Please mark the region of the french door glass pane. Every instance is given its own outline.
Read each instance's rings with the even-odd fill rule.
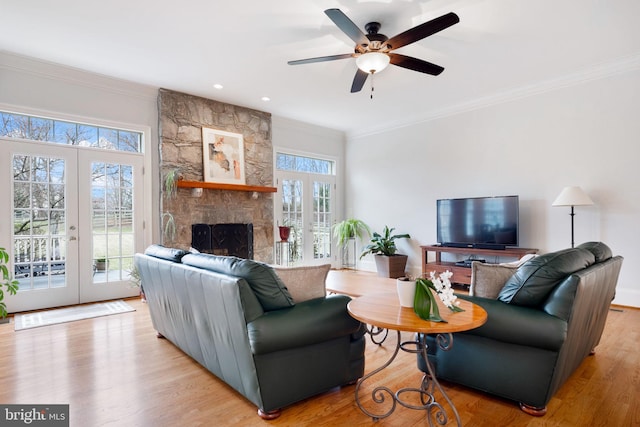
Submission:
[[[329,260],[331,259],[332,246],[331,241],[332,211],[331,213],[331,188],[330,184],[317,181],[313,183],[313,242],[314,246],[313,249],[314,259],[320,259],[325,258]]]
[[[133,166],[109,163],[95,162],[91,164],[92,178],[92,236],[94,271],[94,283],[104,283],[129,279],[129,273],[133,266],[134,244],[133,215]]]
[[[289,242],[289,262],[294,263],[299,262],[303,260],[303,245],[304,241],[303,237],[303,182],[300,180],[291,180],[285,179],[282,183],[282,210],[283,225],[291,227]]]
[[[14,273],[19,283],[19,292],[25,292],[36,289],[61,288],[67,285],[65,272],[66,246],[65,163],[63,159],[44,156],[14,155],[12,160],[13,172],[13,191],[12,212],[14,243]]]

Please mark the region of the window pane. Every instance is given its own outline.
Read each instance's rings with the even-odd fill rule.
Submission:
[[[15,155],[13,163],[14,181],[28,181],[31,179],[31,175],[30,158],[26,156]]]
[[[29,133],[27,138],[34,140],[41,141],[48,141],[52,139],[53,124],[53,120],[45,119],[41,118],[31,117],[30,122],[30,126]]]
[[[117,148],[118,142],[118,131],[114,129],[102,128],[98,128],[98,146],[102,148],[113,149]]]
[[[28,130],[28,117],[9,113],[3,113],[0,117],[2,121],[0,131],[0,135],[13,138],[27,138]]]
[[[92,147],[98,146],[98,130],[96,126],[78,125],[78,145]]]
[[[32,166],[31,166],[33,174],[33,180],[39,182],[48,182],[49,178],[48,177],[48,164],[49,166],[48,158],[38,157],[33,157],[32,160]]]
[[[135,152],[141,152],[141,133],[123,131],[119,131],[118,144],[118,149],[122,151]]]
[[[54,129],[52,142],[71,145],[75,145],[77,141],[76,124],[62,121],[53,121]]]

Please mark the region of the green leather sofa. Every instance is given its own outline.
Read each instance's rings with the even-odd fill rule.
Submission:
[[[611,249],[601,242],[589,242],[572,249],[568,249],[536,257],[515,268],[503,266],[473,265],[471,295],[457,295],[485,308],[488,314],[488,321],[477,329],[453,334],[453,347],[447,351],[439,348],[433,335],[427,337],[429,361],[434,365],[436,377],[518,402],[522,410],[532,415],[541,416],[545,414],[548,402],[588,355],[592,354],[602,335],[610,305],[613,298],[623,258],[612,254]],[[493,282],[495,292],[484,292],[472,287],[492,285],[477,283],[480,271]],[[417,365],[426,373],[425,360],[419,355]]]
[[[153,325],[157,332],[256,405],[260,416],[266,419],[276,418],[283,407],[339,386],[354,383],[364,372],[365,326],[348,315],[346,306],[350,299],[345,296],[320,297],[301,302],[293,301],[287,289],[270,266],[250,260],[202,254],[189,254],[184,251],[152,245],[142,254],[135,254],[135,265],[139,272]]]

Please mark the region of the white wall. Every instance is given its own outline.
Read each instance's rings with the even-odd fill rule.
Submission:
[[[274,150],[280,148],[294,151],[314,154],[322,156],[327,156],[339,159],[337,163],[342,164],[342,157],[344,156],[345,136],[343,132],[277,116],[272,116],[272,139]]]
[[[419,246],[436,242],[435,200],[443,198],[516,194],[520,196],[520,246],[538,248],[542,253],[569,247],[571,242],[569,208],[550,206],[565,185],[579,185],[591,196],[596,206],[576,207],[575,226],[576,244],[593,240],[606,242],[615,253],[625,256],[615,303],[640,307],[640,230],[640,144],[638,140],[640,133],[640,73],[637,69],[599,79],[410,126],[366,136],[349,136],[346,150],[347,209],[378,231],[387,224],[412,235],[412,241],[398,241],[400,252],[409,254],[409,269],[414,273],[420,273],[421,254]],[[375,270],[372,260],[365,257],[359,268]]]

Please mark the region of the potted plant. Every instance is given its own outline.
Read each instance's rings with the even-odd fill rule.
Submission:
[[[179,169],[175,168],[177,169],[172,169],[168,171],[165,175],[164,180],[164,184],[165,196],[169,199],[175,198],[177,194],[177,183],[181,178]]]
[[[7,265],[9,261],[9,255],[5,248],[0,247],[0,270],[2,274],[2,279],[0,282],[0,319],[4,319],[8,315],[6,304],[4,301],[4,287],[10,295],[15,295],[18,289],[19,283],[12,275]]]
[[[369,226],[361,220],[353,218],[349,218],[337,223],[333,227],[333,234],[336,239],[336,242],[338,246],[342,247],[343,253],[343,267],[355,267],[356,239],[362,239],[365,234],[368,238],[371,234]],[[353,261],[350,260],[352,254],[353,258]]]
[[[139,272],[136,266],[134,264],[133,267],[128,271],[129,275],[129,280],[133,287],[138,287],[140,291],[140,295],[141,299],[142,302],[146,302],[146,299],[142,285],[142,280]]]
[[[163,184],[164,190],[164,194],[167,200],[175,199],[177,196],[177,182],[182,179],[179,168],[175,168],[168,171],[164,176],[164,180]],[[174,217],[172,213],[168,211],[162,212],[161,220],[164,239],[162,243],[166,243],[168,241],[172,242],[175,240],[176,232],[176,225]]]
[[[396,239],[405,238],[410,238],[410,234],[392,234],[395,229],[385,226],[382,234],[374,232],[370,242],[363,250],[360,256],[361,260],[366,254],[373,254],[375,260],[378,273],[380,277],[398,278],[404,275],[404,271],[407,261],[407,255],[397,254],[397,248],[395,242]]]
[[[96,258],[95,265],[96,270],[99,271],[106,271],[108,268],[108,260],[104,257],[98,257],[100,258]]]
[[[164,212],[161,216],[164,241],[171,241],[175,240],[176,230],[176,225],[174,217],[170,212]]]
[[[289,240],[291,229],[291,227],[284,225],[282,226],[278,226],[279,230],[279,235],[280,239],[282,242],[286,242]]]
[[[399,299],[400,305],[403,307],[414,307],[414,303],[416,291],[416,278],[409,276],[403,276],[396,279],[396,287]]]

